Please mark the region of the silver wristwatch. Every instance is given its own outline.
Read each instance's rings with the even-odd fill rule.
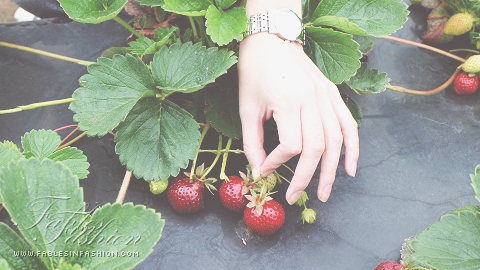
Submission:
[[[278,35],[282,39],[289,42],[297,42],[303,45],[304,41],[304,26],[299,16],[293,11],[289,9],[281,9],[279,10],[272,10],[258,14],[253,15],[249,17],[248,26],[246,36],[262,32],[266,32]]]

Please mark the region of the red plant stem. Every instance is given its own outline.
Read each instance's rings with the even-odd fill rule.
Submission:
[[[440,92],[449,86],[455,79],[455,78],[461,70],[462,69],[457,69],[451,77],[445,83],[438,87],[434,89],[425,91],[426,90],[415,90],[404,88],[399,86],[387,85],[386,88],[394,91],[404,93],[418,95],[427,96],[436,94]]]
[[[75,133],[76,132],[78,131],[78,128],[76,128],[70,132],[61,142],[59,146],[61,146],[66,143],[66,141],[72,137]]]
[[[119,193],[117,197],[116,202],[117,203],[123,204],[124,199],[126,195],[132,174],[132,171],[127,170],[122,183]]]
[[[465,62],[467,60],[466,59],[459,57],[455,55],[431,46],[416,42],[404,39],[391,36],[383,36],[385,37],[381,37],[381,38],[398,42],[410,45],[415,46],[429,50],[443,55],[459,61],[461,62]]]
[[[79,125],[77,124],[73,124],[69,125],[63,126],[52,131],[57,132],[58,132],[63,130],[71,128],[76,127]]]

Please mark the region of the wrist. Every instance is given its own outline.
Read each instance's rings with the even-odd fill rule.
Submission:
[[[249,16],[263,12],[276,9],[281,9],[286,8],[291,10],[301,16],[302,10],[302,0],[247,0],[246,8],[247,16]]]

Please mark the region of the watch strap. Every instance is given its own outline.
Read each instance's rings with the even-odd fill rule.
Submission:
[[[262,32],[267,32],[273,34],[278,34],[272,25],[270,25],[270,16],[271,18],[270,12],[264,12],[256,14],[250,16],[248,20],[247,29],[245,36],[256,34]],[[304,44],[305,36],[305,32],[306,31],[302,30],[301,39],[293,40],[282,39],[289,42],[297,42],[303,45]],[[303,24],[302,22],[302,27],[304,27]]]

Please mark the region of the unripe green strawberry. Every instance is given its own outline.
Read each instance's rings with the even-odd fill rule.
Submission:
[[[149,182],[150,191],[154,194],[160,194],[166,190],[168,186],[168,179],[166,180],[159,180],[155,181],[155,180]]]
[[[476,20],[476,19],[472,14],[468,13],[458,13],[449,18],[449,19],[446,24],[444,29],[444,33],[448,35],[452,35],[457,36],[462,35],[466,33],[472,29]]]
[[[300,206],[304,206],[304,205],[309,198],[308,197],[307,193],[304,191],[302,191],[302,193],[298,200],[295,203],[295,205]]]
[[[313,209],[307,208],[306,207],[302,213],[302,219],[304,223],[306,222],[310,224],[313,224],[316,219],[316,213]]]
[[[274,174],[276,173],[271,173],[265,177],[257,182],[257,187],[262,188],[262,187],[265,181],[266,186],[266,190],[269,191],[274,190],[272,189],[276,186],[277,180],[277,176]]]
[[[462,70],[471,75],[472,74],[480,72],[480,55],[473,55],[466,60],[466,62],[459,66],[462,68]]]

